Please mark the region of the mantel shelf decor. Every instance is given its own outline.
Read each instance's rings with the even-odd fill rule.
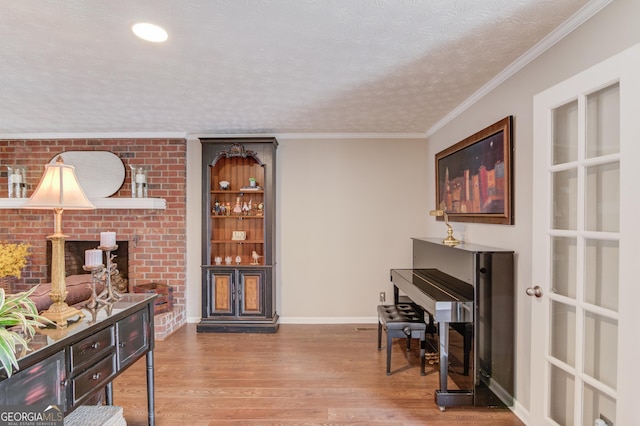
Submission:
[[[159,198],[134,198],[115,197],[111,198],[90,198],[91,203],[98,209],[159,209],[163,210],[166,209],[166,200]],[[0,209],[22,209],[27,200],[26,198],[0,198]]]

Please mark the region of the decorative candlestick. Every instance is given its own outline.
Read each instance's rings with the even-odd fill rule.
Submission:
[[[98,299],[96,288],[97,283],[100,281],[99,275],[104,271],[104,264],[94,264],[90,265],[83,265],[83,270],[91,272],[92,278],[92,292],[91,296],[89,300],[84,306],[90,310],[95,309],[107,303],[107,302]]]
[[[105,289],[99,297],[107,303],[111,303],[119,300],[122,296],[119,292],[113,289],[111,282],[111,278],[112,272],[116,265],[111,262],[116,256],[111,254],[111,252],[117,250],[118,246],[114,244],[113,246],[103,246],[97,247],[105,252],[106,258],[106,265],[105,272],[106,276],[104,277],[105,283]],[[114,235],[115,240],[115,232]],[[102,234],[101,239],[102,241]]]

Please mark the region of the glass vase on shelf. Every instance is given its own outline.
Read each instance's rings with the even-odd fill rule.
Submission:
[[[7,166],[8,186],[8,198],[27,198],[26,191],[27,187],[26,182],[26,176],[27,170],[25,166],[14,165],[16,166]]]
[[[140,166],[130,165],[131,171],[131,178],[132,198],[148,198],[148,167]]]

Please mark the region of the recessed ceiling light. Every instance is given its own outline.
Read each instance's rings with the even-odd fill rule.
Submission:
[[[152,42],[163,42],[167,40],[168,36],[167,32],[162,28],[153,24],[147,23],[137,23],[132,26],[132,30],[136,36],[144,40]]]

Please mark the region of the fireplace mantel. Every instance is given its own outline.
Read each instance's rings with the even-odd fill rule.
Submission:
[[[107,198],[89,199],[98,209],[166,209],[166,200],[159,198],[135,198],[113,197],[111,198]],[[26,202],[28,198],[0,198],[0,209],[20,209]]]

